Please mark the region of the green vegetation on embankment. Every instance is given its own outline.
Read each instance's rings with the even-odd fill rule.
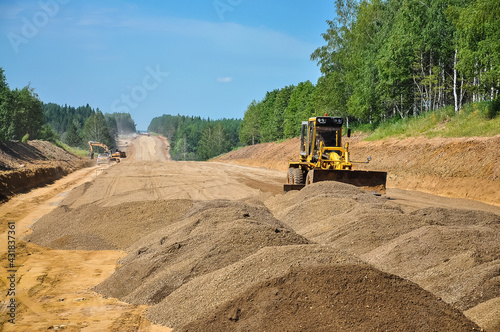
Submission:
[[[370,134],[366,139],[372,141],[382,139],[389,137],[397,137],[401,138],[423,136],[430,138],[435,137],[490,137],[500,134],[500,102],[482,101],[484,102],[466,104],[460,112],[455,113],[452,107],[447,107],[431,112],[422,114],[416,117],[410,117],[402,119],[392,119],[382,123],[373,129],[369,126],[359,126],[356,130]]]

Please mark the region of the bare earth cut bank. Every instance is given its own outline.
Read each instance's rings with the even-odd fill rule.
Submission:
[[[34,188],[40,187],[53,182],[58,179],[76,170],[86,166],[88,162],[46,141],[29,141],[28,143],[14,142],[0,142],[0,201],[4,201],[16,194],[26,192]]]

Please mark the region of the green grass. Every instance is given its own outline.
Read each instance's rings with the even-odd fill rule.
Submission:
[[[484,103],[475,103],[466,105],[463,110],[453,117],[441,134],[442,137],[464,137],[479,136],[488,137],[500,134],[500,112],[493,110],[491,104]]]
[[[472,103],[465,105],[460,112],[455,113],[453,107],[446,107],[435,111],[422,114],[420,116],[401,119],[392,119],[382,123],[374,131],[368,131],[369,135],[366,140],[373,141],[391,137],[399,138],[416,137],[422,136],[431,138],[434,137],[470,137],[474,136],[489,137],[500,134],[500,103],[496,102],[482,102],[478,103]]]
[[[67,151],[81,157],[88,157],[89,155],[89,151],[80,149],[79,148],[69,147],[68,147],[69,149]]]
[[[89,155],[89,151],[74,147],[71,147],[67,145],[61,141],[59,140],[54,141],[56,142],[51,142],[55,145],[63,149],[80,157],[88,157]]]

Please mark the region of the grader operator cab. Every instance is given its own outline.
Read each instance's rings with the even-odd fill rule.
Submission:
[[[342,131],[343,119],[340,117],[335,117],[323,116],[310,118],[302,123],[301,129],[300,158],[298,162],[289,162],[287,182],[284,186],[284,191],[295,190],[300,190],[306,185],[317,182],[324,181],[336,181],[351,184],[379,194],[385,194],[387,172],[353,170],[352,162],[349,158],[349,147],[348,142],[342,147]],[[368,162],[372,159],[369,157],[366,162]],[[348,138],[350,135],[350,130],[348,130]]]

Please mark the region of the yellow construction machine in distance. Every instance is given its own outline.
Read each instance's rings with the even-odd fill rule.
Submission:
[[[353,163],[349,158],[349,144],[342,145],[342,131],[343,119],[340,117],[320,116],[322,117],[313,117],[306,121],[302,122],[301,129],[300,154],[300,158],[298,162],[289,162],[287,182],[284,186],[284,191],[295,190],[300,190],[306,185],[317,182],[324,181],[336,181],[351,184],[379,194],[384,194],[386,190],[386,182],[387,172],[371,171],[353,170]],[[371,158],[369,157],[366,162],[369,162]],[[348,130],[348,136],[350,136],[350,130]]]
[[[98,142],[92,141],[88,141],[88,144],[90,148],[90,159],[94,159],[94,151],[93,146],[102,147],[105,151],[105,152],[109,154],[111,159],[119,163],[121,158],[126,158],[126,153],[122,151],[117,150],[116,152],[111,152],[106,144]]]

